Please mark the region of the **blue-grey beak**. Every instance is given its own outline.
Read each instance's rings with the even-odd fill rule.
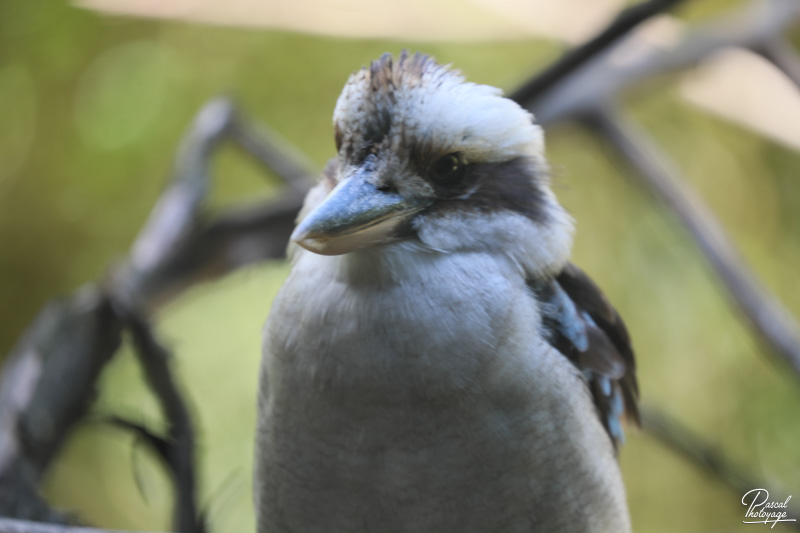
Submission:
[[[368,172],[357,171],[344,179],[332,190],[324,201],[302,220],[291,236],[291,240],[313,252],[324,255],[339,255],[363,248],[390,242],[395,239],[395,229],[424,207],[418,202],[408,200],[398,193],[379,189],[367,181]]]

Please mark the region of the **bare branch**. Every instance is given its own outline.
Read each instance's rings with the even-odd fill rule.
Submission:
[[[664,49],[631,35],[612,44],[592,61],[571,72],[565,72],[560,79],[547,83],[548,89],[534,94],[529,98],[520,98],[519,102],[534,113],[540,123],[549,124],[574,118],[604,106],[630,87],[644,80],[688,68],[723,48],[735,46],[756,50],[800,20],[800,3],[795,0],[762,0],[711,24],[697,27],[692,30],[674,46]]]
[[[0,517],[0,533],[137,533],[135,532],[127,532],[116,530],[99,529],[83,527],[69,526],[4,518]]]
[[[167,447],[163,452],[163,456],[171,473],[176,495],[176,501],[174,506],[173,525],[175,531],[183,533],[201,533],[205,531],[205,527],[197,511],[195,465],[195,441],[193,425],[188,407],[173,375],[170,364],[170,353],[157,341],[149,324],[143,317],[135,315],[126,315],[126,321],[131,332],[138,356],[145,371],[146,381],[155,394],[166,417],[168,425]]]
[[[314,181],[307,161],[274,133],[250,123],[237,115],[232,103],[224,98],[208,103],[199,114],[183,142],[176,164],[176,176],[155,207],[144,229],[137,238],[129,261],[114,274],[112,282],[119,300],[128,309],[151,309],[169,300],[194,283],[224,275],[232,270],[257,261],[284,257],[286,244],[305,194]],[[204,210],[210,179],[209,162],[215,148],[226,139],[230,139],[285,181],[290,187],[280,198],[255,207],[230,211],[209,222]]]
[[[614,21],[594,37],[582,45],[569,51],[557,61],[545,68],[515,90],[509,97],[517,102],[528,102],[536,100],[541,95],[582,67],[616,43],[633,29],[644,21],[673,8],[684,0],[651,0],[630,7],[621,12]]]
[[[171,427],[164,451],[160,450],[173,476],[177,494],[175,524],[179,532],[203,531],[194,499],[194,438],[189,413],[170,371],[167,352],[158,343],[142,313],[199,281],[219,276],[251,262],[282,257],[305,191],[312,181],[305,160],[279,144],[278,137],[237,117],[231,102],[217,99],[204,108],[184,141],[176,162],[176,178],[160,199],[133,248],[130,261],[117,270],[107,282],[105,291],[93,286],[79,292],[70,299],[47,307],[12,353],[0,379],[0,515],[63,523],[69,519],[51,508],[37,494],[38,481],[75,423],[84,416],[94,396],[98,373],[119,347],[123,325],[131,329],[150,385],[160,402]],[[254,208],[231,210],[208,222],[204,209],[210,185],[209,161],[216,147],[231,135],[265,165],[275,165],[277,173],[291,185],[283,197]],[[112,294],[113,307],[105,294]]]
[[[720,224],[703,203],[695,192],[682,182],[672,164],[649,139],[647,134],[619,115],[606,111],[598,111],[587,117],[585,123],[605,140],[633,171],[638,181],[668,207],[687,229],[738,305],[755,330],[792,366],[796,373],[800,376],[800,330],[791,315],[765,291],[757,279],[745,265],[744,261],[732,244]]]
[[[139,234],[131,250],[129,264],[133,272],[148,272],[157,270],[166,259],[171,257],[192,232],[197,223],[209,191],[211,178],[208,168],[212,151],[224,140],[234,112],[232,105],[226,100],[218,99],[210,102],[198,113],[191,129],[182,142],[175,166],[175,177],[167,189],[160,197],[143,229]]]
[[[12,351],[0,376],[0,514],[39,520],[65,521],[66,517],[50,508],[38,496],[36,486],[55,455],[62,445],[70,428],[84,416],[96,394],[96,382],[101,370],[121,343],[121,326],[108,301],[96,286],[90,285],[77,292],[71,298],[51,303],[41,312],[20,342]]]
[[[663,50],[630,36],[621,40],[609,39],[593,50],[596,60],[568,68],[545,71],[542,82],[532,81],[514,94],[522,104],[531,109],[542,124],[573,119],[582,120],[608,141],[634,171],[633,176],[665,204],[686,227],[753,327],[800,375],[800,329],[791,315],[761,287],[756,278],[747,268],[721,225],[697,195],[682,183],[672,166],[643,132],[607,112],[610,105],[623,90],[640,80],[691,66],[718,50],[730,46],[740,46],[758,51],[774,62],[797,83],[800,78],[798,63],[793,50],[776,39],[786,28],[800,19],[800,3],[795,0],[761,0],[713,24],[696,29],[669,50]],[[627,61],[621,61],[618,56],[625,47],[637,50]],[[592,41],[600,42],[600,35]]]
[[[734,466],[721,456],[720,451],[714,448],[679,422],[655,406],[641,406],[642,428],[664,445],[676,452],[694,465],[700,467],[722,482],[734,492],[741,495],[754,488],[763,486],[763,482],[755,480],[753,476],[741,473],[747,470],[741,465]]]
[[[217,278],[243,266],[270,259],[284,258],[287,243],[303,200],[303,196],[288,190],[283,197],[249,208],[242,208],[226,212],[214,220],[194,229],[180,245],[179,252],[160,264],[157,270],[132,274],[128,267],[124,267],[114,275],[113,284],[125,293],[125,298],[134,307],[144,310],[153,310],[180,295],[183,291],[200,282]]]
[[[229,134],[231,139],[240,146],[245,153],[253,157],[262,164],[264,168],[280,177],[297,193],[303,195],[316,183],[315,174],[312,170],[313,166],[306,156],[299,151],[295,146],[287,142],[275,133],[264,126],[244,119],[241,115],[235,114],[229,128]]]
[[[787,491],[781,487],[772,487],[762,479],[758,479],[741,464],[736,464],[723,456],[720,450],[710,445],[684,425],[664,412],[652,406],[643,406],[641,410],[643,429],[656,438],[659,442],[678,454],[692,465],[700,468],[713,478],[721,482],[736,494],[742,496],[752,489],[759,488],[764,488],[775,494],[785,494]],[[800,523],[788,523],[795,529],[800,529]]]

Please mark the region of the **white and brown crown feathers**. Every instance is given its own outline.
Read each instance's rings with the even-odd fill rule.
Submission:
[[[395,60],[389,53],[351,75],[338,100],[334,113],[334,124],[338,147],[350,157],[381,144],[397,149],[406,148],[414,150],[420,157],[459,151],[468,162],[502,162],[524,154],[542,163],[543,139],[540,129],[532,121],[531,115],[514,102],[503,97],[498,88],[466,82],[460,72],[438,64],[428,55],[403,53]]]

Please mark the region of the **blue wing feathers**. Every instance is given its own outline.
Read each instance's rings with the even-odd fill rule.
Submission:
[[[575,364],[585,378],[601,419],[616,447],[625,442],[621,421],[624,417],[638,425],[639,419],[637,406],[638,396],[638,386],[636,381],[634,355],[627,329],[617,313],[594,282],[576,266],[569,263],[555,279],[543,284],[531,284],[535,294],[543,304],[544,314],[543,324],[551,344]]]

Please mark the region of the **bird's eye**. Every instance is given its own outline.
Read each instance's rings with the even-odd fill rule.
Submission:
[[[466,166],[459,153],[455,152],[442,157],[433,163],[430,169],[430,175],[435,181],[442,184],[454,181],[462,177]]]

